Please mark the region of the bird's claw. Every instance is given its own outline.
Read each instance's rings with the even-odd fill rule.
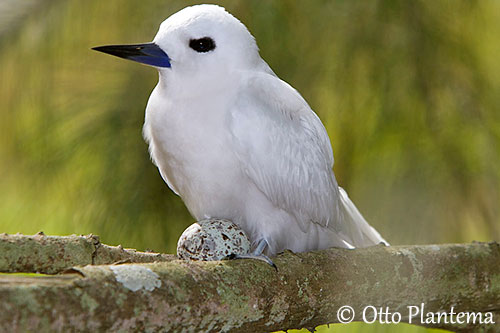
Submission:
[[[225,260],[247,259],[252,259],[259,260],[265,262],[271,266],[277,271],[277,267],[271,259],[267,256],[263,254],[257,254],[250,253],[246,254],[241,254],[243,255],[237,254],[232,254],[226,257]]]

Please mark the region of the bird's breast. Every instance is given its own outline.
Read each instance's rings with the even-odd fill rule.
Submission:
[[[228,112],[227,102],[223,102],[213,98],[209,104],[194,100],[180,101],[169,100],[153,93],[146,109],[145,134],[146,138],[149,142],[151,155],[166,182],[175,192],[179,194],[192,214],[199,219],[209,216],[224,217],[232,203],[239,196],[234,193],[239,191],[242,177],[237,160],[231,149],[231,139],[227,120]]]

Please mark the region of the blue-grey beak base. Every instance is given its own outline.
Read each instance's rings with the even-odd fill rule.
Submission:
[[[171,67],[170,59],[166,53],[155,43],[147,43],[143,44],[121,45],[114,45],[102,46],[91,48],[94,50],[141,63],[157,67]]]

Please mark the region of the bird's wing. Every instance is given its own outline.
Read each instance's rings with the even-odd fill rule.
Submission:
[[[342,234],[347,226],[343,225],[339,200],[339,188],[332,170],[334,160],[331,145],[326,131],[320,120],[296,90],[275,76],[262,72],[251,76],[242,86],[237,96],[237,107],[232,110],[230,124],[236,153],[246,174],[275,206],[295,216],[303,231],[307,231],[311,221],[330,228]]]

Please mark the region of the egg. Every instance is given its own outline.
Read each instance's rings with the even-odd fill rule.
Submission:
[[[221,260],[232,254],[236,254],[240,255],[249,253],[251,246],[249,239],[243,230],[231,221],[223,219],[206,219],[197,222],[188,227],[182,234],[177,245],[177,254],[179,258],[187,260],[200,260],[204,261]]]

